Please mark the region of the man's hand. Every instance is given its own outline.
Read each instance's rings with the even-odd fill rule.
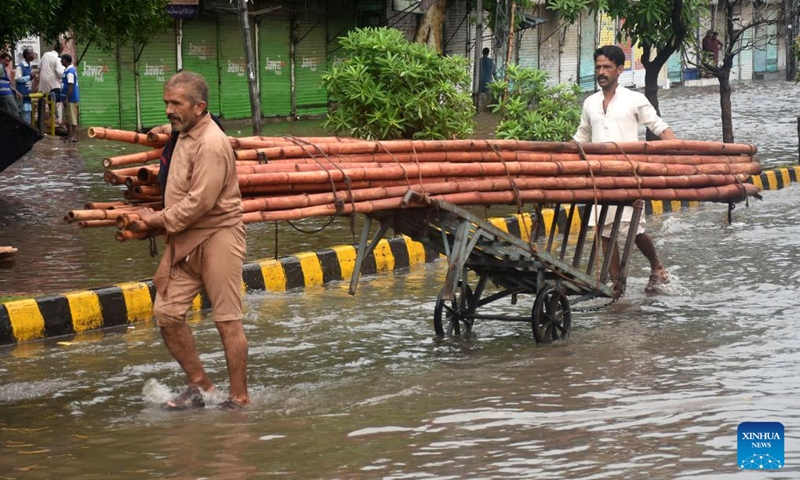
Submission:
[[[151,208],[147,207],[137,210],[135,213],[139,216],[141,220],[149,226],[149,227],[158,229],[164,227],[163,220],[161,216]]]

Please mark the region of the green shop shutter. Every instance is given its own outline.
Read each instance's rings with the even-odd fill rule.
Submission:
[[[296,113],[299,116],[321,114],[327,113],[327,90],[322,86],[321,77],[325,72],[326,62],[326,42],[325,21],[305,15],[297,21],[297,36],[300,40],[296,46],[295,65],[296,86],[295,90],[296,100]]]
[[[335,66],[345,60],[345,52],[340,43],[339,39],[347,34],[347,32],[355,28],[355,9],[351,7],[352,13],[343,6],[336,11],[337,17],[333,17],[329,16],[327,20],[327,62],[326,60],[327,71],[329,71]],[[336,101],[337,100],[331,97],[328,99]]]
[[[260,88],[262,115],[266,117],[285,116],[291,115],[290,41],[290,20],[285,17],[270,16],[262,19],[259,28],[259,42]]]
[[[127,130],[135,130],[137,127],[137,120],[135,90],[134,61],[135,54],[133,45],[126,45],[119,48],[120,79],[119,80],[120,88],[119,105],[121,121],[121,128]]]
[[[145,128],[161,125],[167,122],[163,100],[163,88],[165,83],[176,71],[176,45],[174,31],[154,36],[146,45],[138,62],[138,66],[140,90],[140,110],[142,125]]]
[[[220,93],[221,115],[227,119],[250,118],[251,114],[247,78],[247,72],[242,31],[238,17],[225,15],[218,18],[220,44],[219,48]]]
[[[96,126],[119,128],[121,123],[120,116],[119,88],[118,69],[116,51],[109,53],[90,46],[76,69],[78,73],[78,82],[80,94],[80,108],[81,124],[87,127]],[[82,52],[85,46],[77,45],[77,51]]]
[[[182,52],[183,70],[194,72],[203,76],[207,81],[209,88],[209,111],[218,115],[220,111],[220,87],[218,55],[217,28],[216,19],[212,17],[202,17],[196,19],[184,20],[183,27]]]

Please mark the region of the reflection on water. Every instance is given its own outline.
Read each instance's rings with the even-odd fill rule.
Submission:
[[[149,242],[117,243],[111,227],[80,230],[76,225],[62,223],[62,218],[69,209],[82,208],[87,201],[118,200],[121,195],[119,188],[102,183],[102,159],[108,156],[139,151],[145,147],[84,139],[77,144],[65,145],[57,139],[47,137],[37,144],[31,153],[0,174],[0,244],[18,247],[16,266],[10,270],[0,270],[0,295],[50,293],[95,287],[152,277],[157,261],[149,256]],[[796,109],[800,86],[792,82],[771,82],[735,84],[733,98],[735,140],[758,144],[762,163],[772,165],[797,161]],[[252,225],[248,227],[248,258],[252,260],[326,248],[336,244],[354,243],[360,217],[352,227],[348,218],[339,218],[320,232],[328,219],[311,219],[295,223],[296,229],[288,223]],[[715,140],[721,139],[718,89],[714,87],[675,88],[659,92],[662,114],[681,138]],[[304,122],[273,123],[265,126],[265,135],[323,135],[319,120]],[[478,115],[477,138],[491,136],[495,121],[491,115]],[[239,123],[230,123],[228,130],[232,135],[247,135],[247,126]],[[496,208],[494,214],[504,214],[504,210]]]
[[[157,404],[181,388],[182,374],[166,352],[156,329],[151,324],[0,349],[0,478],[169,478],[434,479],[798,478],[799,446],[800,332],[795,323],[800,316],[800,277],[794,264],[800,256],[799,187],[791,186],[734,213],[734,225],[727,225],[725,206],[711,205],[647,220],[666,262],[680,286],[664,296],[642,293],[649,272],[641,255],[633,255],[629,291],[623,299],[598,311],[574,313],[572,338],[566,343],[537,348],[526,323],[480,322],[468,339],[434,339],[431,313],[445,274],[443,262],[416,267],[407,272],[365,278],[354,298],[341,283],[296,292],[248,294],[245,299],[253,405],[241,414],[207,410],[181,413],[165,412]],[[736,465],[736,428],[741,421],[782,421],[786,430],[786,469],[775,474],[739,472]],[[191,319],[203,360],[212,378],[221,382],[212,403],[227,391],[225,366],[218,335],[209,318],[201,312]],[[529,295],[514,306],[501,303],[494,307],[508,313],[529,313],[532,300]]]

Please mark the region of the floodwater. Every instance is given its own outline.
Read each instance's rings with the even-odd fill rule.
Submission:
[[[227,391],[225,363],[217,333],[205,311],[191,317],[203,361],[220,388],[209,395],[207,410],[178,413],[166,412],[159,405],[182,388],[183,377],[151,323],[0,348],[0,479],[100,478],[483,479],[725,479],[800,478],[800,328],[800,274],[795,266],[800,256],[799,186],[795,184],[737,208],[729,226],[726,206],[714,204],[648,219],[648,226],[673,277],[671,288],[656,296],[642,294],[648,273],[642,256],[633,254],[627,294],[615,304],[586,303],[575,306],[571,339],[553,346],[536,346],[527,323],[481,322],[468,337],[436,340],[430,318],[445,275],[444,261],[362,279],[357,296],[350,296],[343,282],[286,293],[253,293],[245,296],[245,323],[250,345],[250,381],[253,404],[241,413],[214,410]],[[75,150],[26,159],[0,175],[1,245],[9,242],[43,255],[24,272],[0,270],[1,289],[62,288],[49,271],[71,272],[76,287],[152,274],[146,243],[116,245],[109,232],[88,233],[58,222],[64,208],[107,194],[89,153],[105,147],[86,141]],[[736,134],[756,136],[766,164],[791,161],[796,135],[787,101],[797,106],[797,85],[767,82],[739,87],[762,113],[758,119],[741,115],[749,130]],[[779,421],[785,426],[785,468],[775,473],[741,471],[737,466],[736,426],[745,421]],[[685,106],[712,103],[704,89],[672,89],[661,94],[664,117],[687,95]],[[516,306],[501,301],[490,308],[498,313],[528,315],[533,299],[521,295]],[[297,232],[284,244],[307,242],[303,249],[329,246],[334,235],[323,232],[319,241]],[[699,132],[714,119],[670,121],[678,131]],[[271,250],[272,228],[249,238]],[[350,228],[343,222],[335,231],[348,242]],[[38,186],[22,181],[37,176]]]
[[[10,270],[0,270],[0,296],[54,293],[102,286],[151,277],[158,261],[149,256],[149,243],[140,241],[121,244],[114,239],[115,227],[81,229],[62,220],[68,210],[80,208],[89,201],[121,200],[121,187],[109,186],[102,181],[102,158],[137,151],[143,147],[86,139],[76,144],[64,144],[57,139],[47,137],[34,146],[33,151],[0,174],[0,246],[18,247],[16,266]],[[791,82],[765,81],[734,85],[733,104],[736,141],[757,144],[763,165],[772,166],[798,162],[797,116],[799,112],[800,85]],[[338,244],[355,243],[360,230],[359,219],[339,218],[329,224],[327,217],[290,223],[248,225],[248,259],[252,260],[316,250]],[[714,87],[662,89],[660,96],[662,114],[681,138],[719,141],[721,137],[718,88]],[[283,135],[308,136],[324,134],[320,121],[266,124],[265,135]],[[477,138],[491,137],[495,122],[490,113],[478,116]],[[248,135],[247,127],[235,124],[227,127],[231,135]],[[497,215],[508,213],[509,209],[493,207],[488,214]]]
[[[648,273],[640,256],[634,257],[628,295],[596,311],[573,313],[573,334],[565,344],[535,346],[528,323],[482,322],[468,338],[436,341],[431,323],[433,306],[445,272],[443,262],[364,279],[355,298],[342,282],[295,292],[250,294],[245,297],[246,327],[250,342],[250,384],[254,403],[245,411],[232,413],[214,410],[227,391],[224,359],[216,330],[204,312],[191,319],[205,365],[219,385],[206,410],[178,413],[162,411],[159,404],[178,391],[184,379],[151,324],[26,344],[0,350],[0,478],[120,478],[463,479],[800,478],[800,352],[798,259],[800,255],[799,188],[795,185],[777,192],[766,192],[764,201],[736,210],[733,225],[727,225],[725,206],[705,206],[647,220],[674,278],[671,289],[655,297],[641,293]],[[786,468],[776,473],[739,471],[737,467],[736,427],[743,421],[779,421],[785,426]],[[533,300],[521,296],[516,307],[502,302],[492,308],[502,313],[526,315]]]

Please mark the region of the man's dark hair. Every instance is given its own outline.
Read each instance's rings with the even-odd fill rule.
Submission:
[[[0,59],[5,59],[10,60],[12,59],[11,55],[6,52],[2,52],[1,54],[0,52]]]
[[[594,53],[593,57],[595,62],[599,56],[605,56],[610,60],[617,66],[623,66],[625,63],[625,55],[623,51],[620,47],[613,45],[607,45],[597,49]]]
[[[482,53],[485,57],[486,56],[490,53],[490,49],[487,47],[482,49]]]
[[[57,41],[54,43],[53,50],[60,54],[63,50],[63,47],[60,41]]]

